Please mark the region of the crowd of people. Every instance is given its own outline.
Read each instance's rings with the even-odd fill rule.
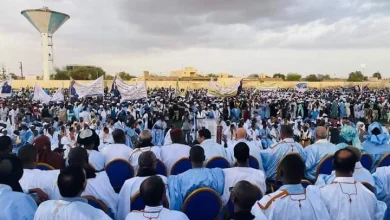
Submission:
[[[383,158],[390,152],[389,120],[390,114],[388,89],[364,89],[358,91],[352,88],[312,89],[302,93],[289,89],[280,89],[273,91],[260,91],[256,89],[241,89],[235,97],[209,97],[206,89],[187,91],[185,96],[181,96],[172,88],[149,89],[148,98],[123,102],[117,92],[105,89],[105,96],[79,99],[66,95],[64,102],[44,103],[32,101],[33,89],[23,88],[0,102],[0,204],[4,204],[0,219],[115,219],[119,220],[144,219],[189,219],[183,208],[186,198],[197,189],[208,188],[217,193],[223,208],[217,218],[242,220],[251,219],[331,219],[382,220],[390,217],[390,168],[382,165]],[[105,168],[111,162],[120,159],[127,161],[134,168],[134,177],[127,179],[122,186],[113,186]],[[182,158],[188,158],[193,168],[174,176],[172,167]],[[319,173],[319,165],[329,156],[333,157],[333,171],[327,174]],[[207,163],[216,157],[224,158],[228,165],[220,168],[207,168]],[[88,196],[101,200],[107,206],[107,210],[96,209],[87,203]],[[139,194],[146,206],[143,210],[133,210],[131,199]],[[373,162],[371,167],[364,167],[360,161],[364,153],[370,155]],[[160,174],[157,170],[158,162],[167,166],[165,175]],[[38,169],[40,164],[44,164],[49,170]],[[233,208],[232,212],[227,211],[230,204]],[[45,89],[49,94],[55,90]]]

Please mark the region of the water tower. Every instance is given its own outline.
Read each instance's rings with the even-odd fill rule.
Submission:
[[[52,70],[54,58],[53,51],[53,41],[52,37],[55,32],[71,17],[66,14],[50,10],[46,7],[40,9],[31,9],[22,11],[21,13],[41,34],[42,53],[43,71],[43,80],[50,80],[50,74]]]

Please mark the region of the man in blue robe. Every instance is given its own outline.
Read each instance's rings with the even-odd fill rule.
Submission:
[[[308,180],[312,181],[315,180],[317,167],[323,158],[330,154],[334,154],[338,149],[337,146],[331,143],[327,140],[327,129],[324,127],[320,126],[316,128],[315,135],[316,142],[313,144],[308,146],[304,149],[306,156],[305,164],[306,166],[306,176]]]
[[[218,168],[209,169],[204,167],[205,155],[203,148],[199,146],[195,146],[191,148],[189,157],[191,161],[192,165],[192,169],[178,175],[172,175],[168,177],[168,188],[170,200],[170,210],[181,210],[183,203],[187,196],[197,189],[204,187],[210,188],[214,190],[221,196],[222,196],[224,189],[224,185],[225,181],[224,176],[222,169]]]
[[[152,130],[152,136],[153,138],[152,143],[156,146],[163,146],[164,144],[165,135],[164,132],[167,127],[166,122],[164,122],[164,120],[163,116],[160,116],[159,120],[153,125]]]
[[[276,174],[277,169],[279,162],[286,155],[290,153],[298,153],[302,158],[305,162],[306,156],[303,147],[298,143],[294,141],[293,135],[293,130],[291,126],[287,125],[282,125],[281,128],[280,136],[282,140],[277,143],[269,148],[261,152],[261,156],[263,164],[264,170],[268,179],[275,180],[277,175]]]
[[[75,88],[74,87],[75,81],[73,80],[72,79],[71,84],[69,90],[70,90],[70,94],[72,102],[78,101],[77,100],[79,96],[77,93]]]
[[[1,93],[11,93],[12,88],[11,88],[10,84],[9,86],[7,81],[5,82],[3,83],[5,84],[3,84]]]
[[[344,118],[346,114],[346,111],[344,102],[341,100],[339,106],[340,118]]]
[[[374,161],[374,165],[372,169],[374,171],[379,161],[386,153],[390,152],[390,145],[388,144],[389,140],[389,135],[384,133],[382,125],[377,122],[373,122],[368,128],[368,135],[364,136],[365,141],[362,144],[362,146],[363,150],[367,152],[373,156]]]

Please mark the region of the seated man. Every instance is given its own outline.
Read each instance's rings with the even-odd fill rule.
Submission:
[[[259,216],[254,216],[251,212],[252,207],[254,206],[257,200],[256,194],[257,196],[256,188],[250,183],[244,180],[237,182],[231,191],[230,195],[230,199],[234,205],[234,212],[233,216],[229,216],[231,220],[250,220],[254,219],[259,220],[267,220],[267,218],[261,212],[257,213],[258,215]]]
[[[361,183],[356,181],[353,176],[355,165],[358,159],[355,153],[349,149],[345,148],[337,151],[334,156],[333,165],[335,171],[336,177],[332,183],[333,184],[326,185],[320,189],[321,193],[321,197],[332,219],[342,219],[365,220],[369,219],[382,220],[386,210],[386,204],[377,200],[374,193],[373,193]]]
[[[178,211],[172,211],[168,209],[163,207],[163,199],[165,195],[165,183],[160,176],[155,175],[150,177],[143,181],[140,187],[140,194],[146,206],[144,210],[140,211],[133,211],[127,215],[126,220],[149,220],[147,219],[164,220],[168,219],[171,220],[188,220],[187,216],[183,213]]]
[[[130,212],[131,208],[131,203],[130,198],[140,191],[140,186],[144,180],[148,178],[157,174],[156,169],[157,160],[155,154],[151,151],[147,151],[140,154],[138,161],[138,167],[137,176],[130,179],[126,180],[120,191],[119,196],[119,201],[117,214],[115,219],[125,219]],[[166,176],[160,176],[166,186],[167,181]]]
[[[36,211],[34,219],[39,220],[63,219],[66,220],[95,220],[99,219],[104,220],[110,220],[111,218],[105,214],[102,210],[97,209],[88,204],[87,200],[80,197],[86,186],[86,176],[85,172],[82,167],[76,166],[69,166],[62,170],[59,175],[57,180],[59,191],[63,199],[57,200],[49,200],[42,203]]]
[[[17,187],[13,185],[17,185],[20,178],[23,172],[20,160],[12,155],[7,155],[1,154],[0,157],[0,203],[3,206],[0,210],[0,219],[5,220],[24,219],[28,220],[32,220],[34,216],[37,206],[33,199],[29,196],[21,192],[18,192],[12,189]]]
[[[352,151],[357,155],[358,161],[355,165],[355,169],[353,175],[354,179],[359,182],[369,183],[372,187],[375,187],[374,177],[371,175],[370,171],[369,171],[363,167],[360,161],[361,155],[361,150],[355,147],[349,146],[348,147],[344,147]],[[329,175],[324,174],[320,174],[317,179],[315,185],[322,186],[332,183],[336,177],[335,171],[331,171],[333,172]]]
[[[264,168],[266,174],[266,178],[271,180],[275,180],[278,166],[279,162],[285,156],[290,153],[297,153],[301,156],[304,161],[306,157],[304,150],[302,146],[298,143],[294,141],[293,136],[293,130],[291,126],[287,125],[282,125],[281,128],[280,136],[282,140],[274,145],[261,152],[261,157],[263,162]]]
[[[216,156],[224,157],[226,160],[227,158],[231,165],[232,163],[227,156],[227,153],[224,147],[221,145],[217,143],[212,139],[211,138],[211,132],[207,129],[202,129],[198,131],[198,136],[197,140],[199,141],[200,145],[204,150],[205,151],[206,161]]]
[[[233,142],[229,146],[228,148],[230,160],[233,162],[234,160],[234,148],[236,144],[241,142],[246,143],[250,150],[250,155],[254,157],[258,160],[260,167],[261,170],[265,170],[263,168],[263,164],[262,159],[260,155],[262,149],[258,146],[252,141],[249,141],[245,138],[247,138],[247,132],[245,128],[238,128],[236,132],[237,141]]]
[[[386,213],[384,219],[390,219],[390,166],[386,166],[388,167],[378,167],[373,175],[375,182],[376,195],[377,199],[386,203],[387,207]]]
[[[171,130],[170,134],[172,143],[171,145],[162,146],[161,149],[161,157],[164,164],[166,165],[168,174],[170,174],[172,166],[173,166],[175,162],[184,157],[188,157],[190,149],[191,148],[187,145],[181,144],[183,139],[183,134],[181,129],[177,128]]]
[[[130,156],[130,162],[133,167],[135,172],[137,172],[138,168],[138,159],[140,155],[144,152],[151,151],[154,153],[156,158],[161,160],[161,148],[152,144],[152,138],[150,130],[145,130],[140,133],[140,142],[134,149]]]
[[[231,168],[223,169],[225,180],[224,192],[221,198],[224,205],[228,202],[230,195],[230,188],[236,185],[236,183],[242,180],[245,180],[258,187],[261,191],[262,195],[265,195],[266,189],[265,179],[265,175],[262,170],[254,169],[249,167],[249,148],[245,142],[239,142],[234,148],[234,155],[237,162],[237,166]]]
[[[86,149],[81,147],[75,147],[70,151],[69,156],[69,166],[75,166],[83,168],[85,172],[86,176],[86,187],[80,196],[92,196],[102,201],[108,208],[109,214],[113,216],[115,215],[117,208],[118,200],[118,196],[111,185],[108,177],[106,171],[96,172],[94,168],[90,166],[88,154]],[[51,199],[56,200],[63,199],[60,193],[59,187],[58,183],[53,185]]]
[[[379,161],[386,153],[390,152],[390,144],[388,144],[389,140],[389,135],[384,133],[382,125],[377,122],[373,122],[368,128],[368,135],[364,136],[365,141],[362,144],[362,148],[367,152],[373,156],[374,161],[374,165],[371,171],[375,171],[375,169]]]
[[[117,129],[112,132],[113,139],[115,143],[116,144],[111,144],[102,149],[102,152],[105,157],[105,163],[106,165],[110,162],[116,159],[123,159],[129,162],[129,158],[133,150],[129,147],[125,145],[126,141],[126,137],[124,131],[119,129]]]
[[[315,187],[309,187],[305,190],[301,184],[301,180],[304,178],[305,172],[305,165],[300,156],[294,152],[285,156],[284,158],[280,163],[280,168],[279,172],[284,185],[275,192],[265,196],[253,206],[252,213],[256,216],[262,216],[264,213],[268,220],[294,220],[299,219],[322,220],[330,220],[329,214],[321,200],[319,188]]]
[[[173,210],[181,210],[183,202],[187,196],[195,190],[199,188],[206,187],[210,188],[214,190],[220,195],[222,195],[224,188],[224,175],[222,169],[218,168],[209,169],[204,167],[205,157],[203,148],[197,145],[191,148],[189,156],[192,164],[192,169],[178,175],[172,175],[168,177],[168,185],[170,201],[170,208]]]
[[[97,151],[98,146],[100,141],[98,136],[94,130],[89,129],[85,129],[79,133],[77,142],[87,150],[88,154],[88,160],[95,170],[98,171],[104,170],[105,166],[105,157],[101,152]]]
[[[304,150],[306,155],[306,159],[305,163],[306,167],[306,178],[311,181],[315,180],[316,176],[316,170],[318,165],[322,159],[326,156],[330,154],[334,154],[338,149],[337,146],[331,143],[327,140],[327,129],[324,127],[320,126],[316,128],[315,133],[315,138],[316,142],[314,144],[307,146]]]
[[[30,144],[26,144],[20,148],[18,155],[19,159],[23,162],[23,175],[19,182],[24,192],[27,193],[27,192],[31,194],[36,193],[39,198],[39,202],[43,202],[50,198],[47,196],[51,194],[52,186],[56,181],[58,177],[60,170],[51,170],[43,171],[36,168],[38,161],[38,150],[34,146]]]

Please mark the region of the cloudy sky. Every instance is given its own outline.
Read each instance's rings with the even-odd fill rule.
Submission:
[[[21,0],[2,0],[0,11],[0,64],[13,72],[18,72],[19,61],[23,62],[26,74],[39,74],[41,70],[41,59],[40,36],[36,29],[20,14],[20,10],[45,7],[68,14],[72,17],[54,35],[55,65],[59,67],[69,64],[84,64],[100,66],[110,74],[121,71],[126,71],[137,76],[145,70],[156,73],[168,74],[172,70],[177,70],[187,66],[195,66],[200,72],[209,73],[227,72],[239,76],[255,73],[297,72],[305,75],[313,73],[329,74],[346,77],[350,71],[361,70],[361,63],[366,65],[365,72],[367,76],[379,70],[386,77],[390,77],[390,0],[201,0]]]

